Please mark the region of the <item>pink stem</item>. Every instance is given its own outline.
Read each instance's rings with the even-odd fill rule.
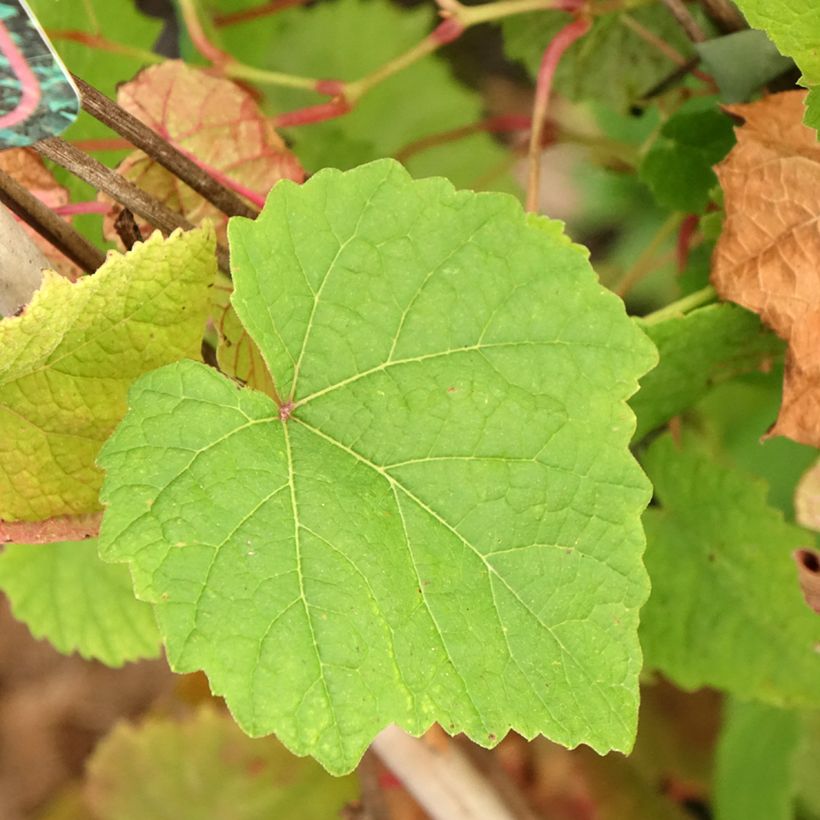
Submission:
[[[84,214],[107,214],[111,209],[111,204],[103,202],[91,201],[70,203],[65,205],[57,206],[52,209],[55,213],[61,216],[70,216]]]
[[[545,50],[538,74],[533,112],[529,151],[529,176],[527,198],[527,210],[533,212],[537,210],[538,201],[542,136],[555,72],[562,56],[569,47],[589,31],[592,22],[587,18],[578,18],[560,29]]]
[[[345,99],[337,99],[329,102],[306,107],[282,114],[273,118],[273,124],[275,128],[298,126],[310,124],[335,118],[345,114],[350,110],[350,106]]]

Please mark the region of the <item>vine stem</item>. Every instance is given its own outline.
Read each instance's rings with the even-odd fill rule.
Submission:
[[[648,245],[634,263],[612,289],[618,295],[623,298],[628,294],[632,287],[651,271],[657,255],[670,235],[677,230],[683,217],[677,213],[673,213],[664,222],[657,231]]]
[[[282,114],[273,120],[276,127],[289,127],[319,122],[345,115],[369,91],[381,82],[461,36],[465,30],[482,23],[536,10],[553,10],[577,12],[586,6],[587,0],[500,0],[475,6],[465,6],[457,0],[437,0],[443,20],[430,34],[410,49],[384,64],[371,73],[352,82],[306,77],[261,69],[240,62],[231,55],[212,43],[200,19],[197,0],[178,0],[182,17],[194,45],[203,56],[210,61],[215,69],[226,76],[266,84],[312,91],[331,97],[329,101]]]
[[[555,72],[562,56],[570,46],[588,32],[591,26],[591,19],[587,17],[580,17],[561,28],[545,49],[538,73],[529,144],[529,168],[526,207],[529,212],[537,211],[539,194],[542,147],[541,143]]]
[[[696,308],[707,305],[716,301],[718,295],[713,286],[709,285],[643,317],[639,317],[638,321],[644,325],[653,325],[671,318],[679,317]]]
[[[4,204],[15,214],[83,270],[89,273],[96,271],[105,261],[105,254],[90,243],[69,224],[5,172],[0,171],[0,201]]]

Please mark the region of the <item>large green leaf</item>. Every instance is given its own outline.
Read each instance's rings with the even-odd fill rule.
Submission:
[[[280,182],[257,221],[233,220],[230,231],[236,311],[263,353],[283,400],[280,404],[201,365],[185,362],[154,372],[134,385],[128,415],[99,458],[107,472],[101,552],[108,560],[130,562],[138,595],[155,603],[170,662],[178,672],[203,668],[244,729],[255,735],[274,731],[297,754],[311,753],[334,773],[350,770],[379,729],[392,721],[417,734],[434,721],[491,746],[512,727],[529,737],[542,732],[564,744],[629,749],[634,737],[640,653],[636,637],[638,610],[647,595],[639,514],[648,499],[648,485],[626,449],[635,421],[624,402],[655,358],[652,346],[627,317],[619,300],[599,286],[582,250],[564,238],[557,223],[525,215],[508,195],[456,192],[444,179],[411,180],[399,164],[385,159],[346,173],[322,171],[301,187]]]
[[[672,72],[676,66],[666,56],[652,47],[623,22],[624,11],[595,16],[590,32],[567,50],[556,71],[555,79],[556,89],[574,100],[598,100],[618,110],[624,110]],[[573,18],[568,13],[544,10],[505,18],[502,24],[505,51],[510,58],[523,62],[531,75],[536,76],[546,47],[559,30]],[[628,13],[637,22],[683,54],[691,54],[691,45],[668,10],[658,2],[632,9]]]
[[[14,616],[27,624],[34,637],[45,638],[58,650],[65,653],[76,651],[84,657],[98,659],[110,666],[120,666],[125,662],[158,655],[160,640],[151,606],[135,599],[129,574],[125,567],[103,563],[98,556],[96,539],[79,542],[60,542],[36,545],[8,545],[0,555],[0,587],[9,598]]]
[[[801,733],[800,716],[796,712],[780,709],[760,703],[731,700],[726,704],[724,722],[716,756],[715,787],[715,820],[793,820],[794,764]]]
[[[359,790],[355,778],[331,778],[313,761],[296,759],[272,738],[253,740],[243,735],[226,715],[206,706],[185,720],[153,719],[139,726],[122,723],[97,746],[88,764],[86,792],[97,820],[222,820],[267,820],[291,818],[302,820],[328,820],[339,816],[344,805],[356,797]]]
[[[652,594],[641,616],[641,638],[648,666],[658,669],[683,688],[719,687],[741,697],[759,699],[775,705],[811,705],[820,702],[820,619],[803,601],[791,552],[814,541],[810,534],[783,521],[782,514],[767,505],[765,483],[719,465],[697,450],[687,436],[682,448],[668,435],[653,443],[643,462],[661,505],[648,510],[644,517],[647,539],[646,563],[652,583]]]
[[[67,513],[81,513],[100,508],[97,497],[102,475],[94,463],[99,448],[124,414],[128,386],[140,374],[183,357],[198,358],[210,287],[216,273],[214,231],[208,227],[185,233],[177,232],[165,241],[158,232],[127,254],[112,252],[96,274],[73,283],[49,271],[23,315],[0,320],[0,510],[0,519],[36,519]]]
[[[764,30],[777,46],[781,53],[794,59],[803,74],[801,82],[810,90],[807,100],[806,124],[815,128],[820,127],[820,50],[817,45],[820,40],[820,5],[814,0],[736,0],[737,7],[743,12],[751,26]]]
[[[243,60],[257,66],[309,76],[355,81],[418,44],[431,31],[436,18],[431,8],[403,9],[385,0],[341,0],[281,12],[271,16],[220,30],[226,46]],[[441,58],[433,55],[414,64],[376,86],[364,96],[353,111],[338,119],[291,129],[287,132],[304,167],[312,172],[326,165],[346,169],[374,159],[392,155],[415,140],[474,123],[483,117],[482,97],[457,81]],[[408,168],[417,176],[436,174],[447,176],[456,186],[475,187],[480,179],[503,163],[505,152],[488,134],[476,135],[429,149],[406,160]],[[318,103],[322,99],[313,94],[267,86],[264,90],[271,109],[277,113]],[[506,180],[495,178],[488,180],[485,187],[510,186]]]
[[[757,369],[769,358],[782,355],[784,345],[776,336],[765,329],[755,314],[731,304],[725,303],[705,307],[655,323],[638,322],[659,349],[660,365],[641,379],[641,390],[629,401],[638,419],[636,441],[688,408],[698,400],[713,386],[742,373]]]

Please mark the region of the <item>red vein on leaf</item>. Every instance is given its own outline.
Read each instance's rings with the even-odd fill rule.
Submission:
[[[20,51],[5,25],[0,20],[0,48],[5,56],[10,68],[19,82],[21,87],[20,97],[15,108],[0,116],[0,128],[12,128],[28,120],[37,109],[41,99],[41,91],[39,82],[24,56]]]
[[[9,522],[0,520],[0,543],[39,544],[67,541],[77,541],[94,537],[98,534],[103,512],[72,516],[60,516],[38,521],[23,521]]]
[[[537,211],[540,177],[541,143],[555,72],[562,56],[570,46],[588,32],[591,26],[591,20],[586,17],[581,17],[564,26],[549,43],[544,53],[538,73],[529,147],[529,173],[526,210],[533,212]]]
[[[268,2],[258,6],[238,11],[215,15],[213,18],[214,25],[218,27],[225,27],[240,23],[258,19],[274,14],[291,7],[304,4],[307,0],[273,0],[273,2]]]
[[[99,138],[72,140],[68,141],[77,148],[85,152],[104,151],[133,150],[133,145],[123,138],[116,137],[114,138]]]

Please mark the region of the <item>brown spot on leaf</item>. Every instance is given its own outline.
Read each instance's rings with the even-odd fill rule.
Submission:
[[[774,95],[753,104],[728,106],[727,111],[744,119],[744,124],[736,129],[737,145],[716,169],[724,194],[727,218],[713,258],[712,281],[720,296],[757,313],[768,326],[789,343],[781,410],[769,435],[782,435],[812,446],[820,446],[820,278],[817,273],[820,256],[820,148],[815,131],[803,125],[805,91],[795,91]]]
[[[814,611],[820,613],[820,553],[812,549],[805,548],[794,551],[793,556],[798,568],[798,580],[806,602]]]

